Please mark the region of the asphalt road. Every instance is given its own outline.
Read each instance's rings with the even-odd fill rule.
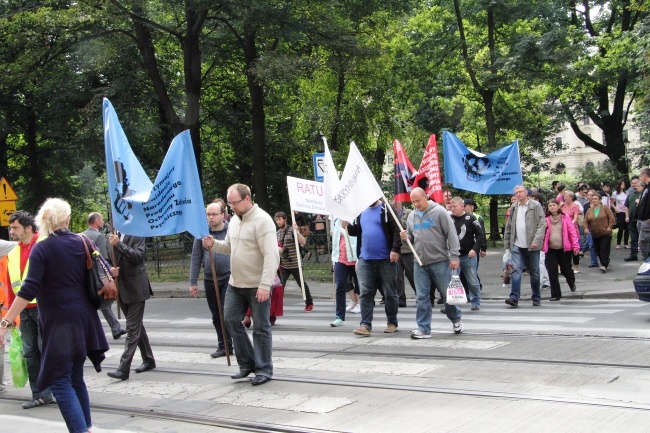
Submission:
[[[358,325],[359,315],[348,315],[344,327],[330,328],[334,304],[323,298],[312,313],[303,313],[301,298],[287,297],[284,314],[273,329],[275,380],[259,387],[251,387],[247,380],[233,381],[228,377],[238,370],[234,357],[229,367],[225,358],[211,359],[216,340],[205,299],[151,299],[146,305],[145,322],[159,368],[142,374],[132,373],[129,382],[110,380],[104,373],[117,366],[123,344],[113,341],[102,374],[86,369],[95,423],[92,432],[162,432],[283,431],[392,432],[407,428],[413,432],[638,432],[646,432],[650,419],[650,305],[631,299],[569,299],[537,308],[523,304],[517,309],[509,309],[499,300],[487,300],[477,313],[463,307],[464,333],[454,334],[446,317],[434,310],[432,319],[433,339],[411,340],[408,332],[415,327],[415,306],[400,309],[398,333],[381,333],[385,319],[380,304],[375,309],[375,331],[370,338],[353,336],[352,331]],[[0,417],[14,432],[66,432],[55,405],[24,411],[17,399],[28,399],[28,389],[15,389],[10,385],[0,400]],[[137,353],[132,367],[141,363]]]

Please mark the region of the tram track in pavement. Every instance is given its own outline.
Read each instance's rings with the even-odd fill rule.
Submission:
[[[405,353],[400,353],[400,358],[415,361],[446,360],[453,361],[470,361],[485,362],[531,364],[536,365],[548,365],[593,368],[610,368],[633,369],[644,371],[650,371],[650,365],[640,364],[631,364],[604,362],[561,360],[557,359],[536,359],[530,358],[477,356],[463,355],[435,354],[429,353],[425,354]],[[366,357],[376,358],[380,357],[391,358],[395,356],[395,352],[370,352],[352,349],[341,349],[337,350],[294,348],[282,348],[274,347],[273,352],[277,354],[290,353],[303,353],[313,355],[328,355]],[[205,349],[214,350],[214,345],[199,344],[156,342],[152,341],[152,347],[168,347],[194,349]],[[232,353],[231,359],[235,357]]]
[[[109,404],[99,404],[91,402],[91,409],[95,412],[100,412],[124,417],[126,416],[168,421],[192,425],[200,425],[228,429],[228,431],[233,431],[281,433],[330,433],[334,430],[328,430],[312,428],[307,428],[285,425],[266,423],[196,414],[192,414],[151,409],[135,409],[131,406],[125,406]],[[10,401],[23,402],[25,397],[18,397],[7,395],[1,395],[0,401]]]
[[[650,404],[623,401],[543,395],[539,394],[444,387],[387,383],[352,380],[340,380],[320,378],[309,378],[274,374],[273,381],[309,385],[320,385],[338,387],[350,387],[356,390],[362,389],[449,395],[472,398],[484,398],[498,400],[541,402],[603,408],[646,411],[650,410]],[[113,410],[119,413],[125,412],[140,416],[167,417],[172,421],[174,412],[147,410],[134,410],[129,407],[116,405],[90,405],[94,408],[105,410]],[[231,373],[200,370],[186,370],[175,368],[164,368],[158,367],[155,372],[177,376],[183,374],[191,376],[216,377],[230,377]],[[326,430],[303,429],[284,426],[274,426],[275,430],[246,430],[242,427],[242,431],[300,432],[305,431],[313,431],[317,432]],[[245,421],[224,420],[214,417],[206,417],[198,415],[200,423],[209,422],[227,422],[240,423],[247,428],[247,424],[256,424]],[[188,423],[194,415],[178,414],[181,418],[186,418]]]

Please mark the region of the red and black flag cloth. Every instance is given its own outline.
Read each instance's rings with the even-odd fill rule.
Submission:
[[[410,193],[412,189],[414,180],[417,173],[414,169],[400,142],[396,138],[393,143],[394,151],[394,201],[411,202]]]
[[[420,166],[414,181],[414,185],[424,189],[428,197],[438,203],[443,203],[442,178],[440,172],[440,168],[437,145],[435,135],[431,135]]]

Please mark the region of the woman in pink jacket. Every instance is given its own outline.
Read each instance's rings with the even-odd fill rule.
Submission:
[[[575,283],[575,276],[572,267],[572,254],[577,255],[580,249],[579,242],[579,236],[572,219],[560,210],[560,205],[556,199],[551,199],[548,204],[547,219],[546,217],[547,227],[543,247],[546,257],[546,267],[548,271],[551,289],[551,297],[550,301],[559,301],[562,297],[559,280],[558,269],[558,265],[562,274],[565,278],[572,292],[576,290]]]

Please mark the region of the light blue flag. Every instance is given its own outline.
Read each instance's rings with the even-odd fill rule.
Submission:
[[[124,234],[146,237],[176,234],[187,231],[197,238],[209,235],[201,187],[189,130],[182,132],[173,139],[155,182],[152,183],[133,152],[126,137],[113,107],[109,100],[104,97],[103,104],[104,133],[108,187],[112,211],[114,228]]]
[[[519,155],[518,140],[487,155],[483,155],[470,150],[452,133],[445,131],[443,135],[443,149],[445,182],[451,184],[456,188],[488,195],[507,194],[512,194],[515,186],[523,184],[523,179]]]

